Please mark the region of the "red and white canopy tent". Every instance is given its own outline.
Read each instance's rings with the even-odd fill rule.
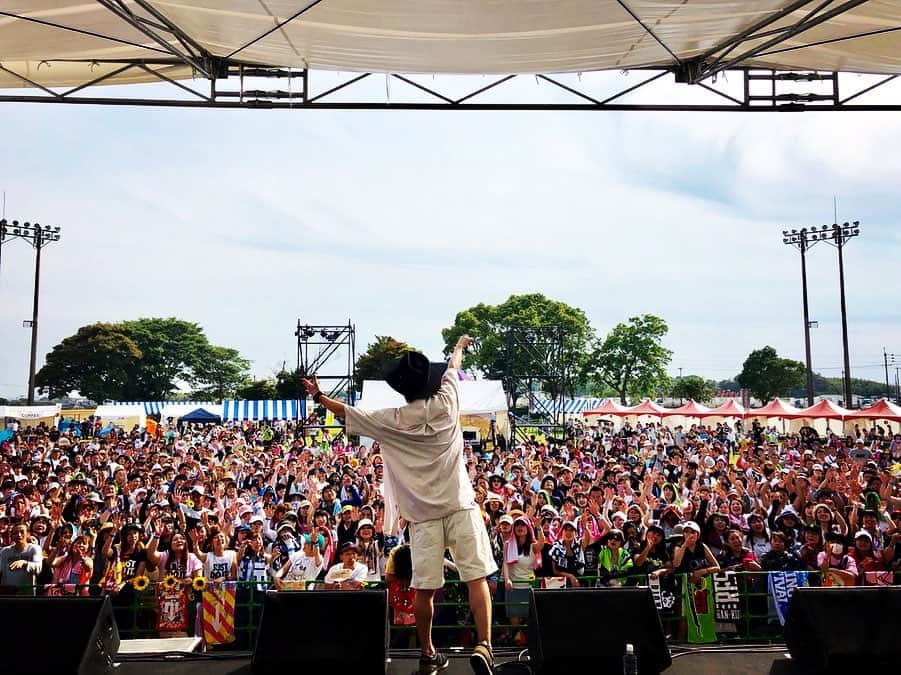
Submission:
[[[706,416],[710,413],[712,409],[708,407],[698,403],[693,400],[689,400],[688,402],[674,409],[664,409],[662,416],[664,417],[683,416],[681,417],[701,418]]]
[[[636,420],[653,418],[657,418],[657,421],[661,420],[667,410],[660,406],[649,399],[644,399],[641,403],[626,409],[624,417],[631,421]]]
[[[790,420],[789,430],[794,432],[805,426],[811,426],[823,435],[829,431],[842,433],[844,429],[844,420],[852,412],[841,407],[826,398],[813,405],[789,414],[783,417]],[[839,425],[831,424],[838,421]]]
[[[867,408],[851,412],[845,419],[846,422],[869,421],[876,423],[884,422],[894,432],[901,430],[901,407],[883,398]]]
[[[582,413],[584,417],[597,416],[609,418],[612,417],[619,417],[625,415],[628,409],[627,407],[616,403],[611,399],[605,399],[603,403],[598,407],[584,411]]]
[[[700,422],[704,417],[710,413],[711,408],[698,403],[693,400],[690,400],[683,405],[673,409],[663,409],[662,417],[666,419],[666,424],[671,427],[682,425],[689,425],[696,422]]]
[[[704,420],[705,424],[715,424],[721,422],[728,422],[732,423],[736,420],[740,419],[744,419],[748,412],[744,407],[737,403],[734,399],[730,399],[725,403],[717,407],[712,409],[705,415]]]

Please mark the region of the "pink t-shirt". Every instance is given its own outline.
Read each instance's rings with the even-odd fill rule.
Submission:
[[[181,561],[174,561],[170,568],[166,568],[169,560],[170,552],[160,552],[160,563],[159,567],[164,575],[171,574],[177,578],[181,579],[192,578],[197,571],[203,568],[202,563],[194,553],[187,552],[187,569],[181,569],[182,565]]]

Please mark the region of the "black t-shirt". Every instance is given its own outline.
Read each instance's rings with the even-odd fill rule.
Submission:
[[[584,549],[584,558],[585,562],[584,573],[585,576],[598,576],[598,566],[599,554],[604,545],[599,541],[588,545]]]
[[[661,544],[650,551],[641,569],[642,573],[650,573],[665,568],[672,559],[671,555],[665,544]]]
[[[142,562],[146,563],[147,559],[146,549],[142,549],[133,551],[123,559],[122,576],[123,581],[129,580],[135,577],[139,566]]]
[[[684,552],[680,566],[676,571],[680,573],[691,573],[711,567],[707,560],[703,545],[699,542],[693,551],[686,548]]]
[[[761,557],[760,563],[763,570],[768,571],[797,571],[804,570],[806,566],[800,559],[786,551],[780,553],[770,550]]]

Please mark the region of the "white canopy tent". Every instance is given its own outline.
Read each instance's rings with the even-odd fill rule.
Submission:
[[[265,66],[375,73],[559,73],[678,66],[698,57],[720,56],[731,40],[739,40],[725,58],[738,58],[740,67],[901,74],[901,52],[896,31],[901,24],[901,3],[889,1],[821,5],[787,0],[631,0],[625,4],[612,0],[454,0],[326,0],[131,0],[121,4],[108,0],[7,0],[0,7],[0,88],[77,86],[108,75],[104,85],[160,81],[153,71],[175,80],[210,76],[209,57]]]
[[[144,404],[120,405],[105,404],[97,406],[94,415],[103,422],[104,426],[111,423],[124,428],[129,429],[135,425],[142,427],[146,426],[146,414]]]
[[[459,382],[461,397],[461,415],[484,415],[497,414],[503,412],[506,416],[507,406],[507,399],[501,381],[486,380],[474,381],[464,380]],[[357,403],[357,407],[366,410],[375,410],[403,406],[405,402],[402,396],[393,390],[384,380],[365,380],[363,387],[363,396]]]
[[[55,424],[60,414],[61,408],[60,404],[53,404],[49,405],[21,406],[10,405],[0,406],[0,422],[5,423],[6,419],[11,418],[17,420],[20,424],[31,425],[44,421],[49,425]]]
[[[463,419],[464,431],[477,429],[483,437],[487,434],[488,424],[485,420],[494,420],[496,424],[496,434],[508,437],[510,433],[509,421],[507,413],[507,399],[501,381],[483,380],[476,381],[464,380],[459,382],[461,397],[461,407],[460,414]],[[357,403],[357,407],[366,410],[375,410],[403,406],[405,402],[402,396],[393,390],[384,380],[365,380],[363,388],[363,396]],[[484,418],[475,421],[471,418]]]

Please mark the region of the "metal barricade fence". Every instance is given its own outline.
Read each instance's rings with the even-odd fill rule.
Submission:
[[[767,642],[783,642],[783,633],[770,596],[767,572],[743,572],[737,572],[740,617],[729,632],[717,632],[717,641],[722,643]],[[436,595],[433,627],[436,644],[441,647],[470,646],[475,643],[475,627],[466,597],[466,583],[450,579]],[[140,592],[128,583],[112,600],[121,639],[157,637],[157,589],[154,583]],[[275,586],[258,582],[229,582],[235,584],[234,641],[215,649],[253,650],[261,615],[265,591]],[[493,594],[493,641],[497,648],[522,646],[526,644],[527,615],[514,621],[507,616],[507,607],[528,607],[528,601],[508,601],[503,582],[499,582]],[[680,590],[671,609],[659,611],[667,639],[673,642],[686,641]],[[580,588],[648,586],[648,575],[642,574],[613,577],[579,577]],[[15,589],[17,595],[46,595],[101,594],[99,587],[67,587],[64,591],[58,586],[28,586]],[[389,629],[392,648],[416,648],[415,625],[392,624]],[[203,593],[186,586],[189,635],[194,633]],[[516,585],[540,588],[542,579],[516,580]],[[820,585],[819,572],[809,572],[808,585]],[[685,575],[669,575],[675,578],[675,587],[690,582]],[[368,589],[388,588],[384,582],[368,582]],[[322,582],[309,582],[308,592],[317,592]],[[901,580],[897,574],[894,581],[897,585]]]

